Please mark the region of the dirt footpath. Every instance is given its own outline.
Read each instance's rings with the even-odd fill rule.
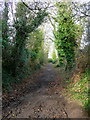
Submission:
[[[63,93],[64,87],[64,82],[62,76],[58,70],[58,68],[55,68],[51,65],[53,64],[49,64],[45,66],[39,71],[41,72],[38,72],[36,77],[34,77],[35,81],[35,82],[31,87],[31,84],[28,84],[28,89],[27,87],[25,95],[20,97],[19,99],[13,102],[9,105],[3,109],[3,118],[85,118],[85,116],[83,112],[82,107],[76,103],[68,100],[64,95]]]

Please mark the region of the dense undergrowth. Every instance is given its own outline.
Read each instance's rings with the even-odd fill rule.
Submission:
[[[89,83],[90,71],[90,69],[87,69],[84,73],[80,73],[82,74],[80,75],[78,80],[76,82],[71,80],[70,78],[66,80],[68,81],[66,81],[67,83],[67,84],[66,90],[67,88],[66,92],[67,90],[66,94],[70,96],[70,98],[75,100],[84,107],[85,111],[89,113],[90,111],[90,97],[89,93],[90,89],[89,91],[89,85],[88,87]]]

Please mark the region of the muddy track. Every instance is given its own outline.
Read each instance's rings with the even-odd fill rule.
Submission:
[[[76,103],[71,101],[67,101],[69,100],[64,96],[63,91],[64,83],[63,79],[60,74],[58,70],[58,69],[53,67],[52,64],[47,64],[49,65],[44,66],[42,70],[40,72],[35,79],[35,83],[31,85],[31,83],[24,91],[24,95],[20,97],[14,101],[13,101],[9,104],[6,105],[3,109],[3,118],[39,118],[86,118],[86,117],[83,112],[82,107]]]

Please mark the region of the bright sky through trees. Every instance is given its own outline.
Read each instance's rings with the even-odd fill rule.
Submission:
[[[72,0],[74,1],[83,3],[84,2],[89,2],[90,0]],[[55,2],[60,1],[62,0],[42,0],[44,1]],[[16,1],[17,2],[22,0],[9,0],[12,1]],[[23,0],[26,1],[32,1],[34,0]],[[4,0],[0,0],[1,1],[2,1]],[[35,1],[39,1],[37,0],[36,0]],[[66,0],[64,0],[64,1],[65,1]]]

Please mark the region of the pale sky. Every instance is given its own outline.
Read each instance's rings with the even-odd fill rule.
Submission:
[[[89,2],[90,0],[71,0],[73,1],[82,3]],[[62,1],[60,0],[40,0],[41,1],[45,2],[44,1],[46,2],[47,1],[51,3],[53,2]],[[12,1],[16,1],[17,2],[21,0],[10,0]],[[23,1],[30,1],[30,2],[34,0],[25,0]],[[39,1],[37,0],[35,0],[35,1]]]
[[[81,3],[85,2],[89,2],[90,0],[73,0],[71,1],[81,2]],[[0,2],[8,1],[12,2],[13,1],[17,2],[22,0],[19,0],[0,0]],[[47,1],[51,2],[62,1],[60,0],[39,0],[41,1]],[[34,0],[31,0],[23,0],[23,1],[27,2],[25,1],[30,1],[30,2]],[[39,1],[37,0],[35,0],[35,1]]]

